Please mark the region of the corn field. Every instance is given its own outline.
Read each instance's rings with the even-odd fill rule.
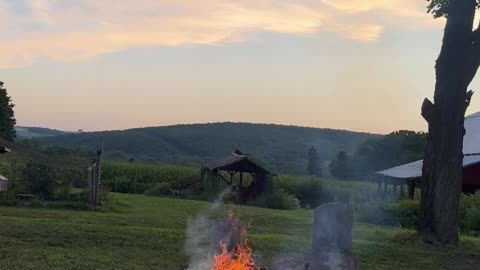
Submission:
[[[110,187],[112,191],[116,192],[131,193],[143,193],[151,188],[156,184],[161,183],[173,183],[184,182],[190,179],[199,177],[201,169],[192,167],[165,165],[140,164],[136,163],[106,161],[102,165],[102,183]]]

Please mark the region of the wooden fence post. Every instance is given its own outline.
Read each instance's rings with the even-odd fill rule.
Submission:
[[[102,149],[97,151],[97,158],[95,164],[94,183],[94,196],[93,203],[95,207],[98,206],[99,184],[100,186],[101,176],[101,167],[103,151],[103,146]]]

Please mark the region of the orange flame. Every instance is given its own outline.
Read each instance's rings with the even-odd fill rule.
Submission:
[[[213,265],[211,270],[254,270],[258,269],[255,267],[252,253],[252,249],[248,247],[248,244],[246,238],[246,230],[240,228],[237,222],[233,222],[235,229],[239,231],[240,240],[240,244],[235,245],[229,252],[227,245],[224,241],[220,241],[219,245],[221,249],[221,253],[219,255],[215,255],[213,259]],[[232,212],[230,210],[229,215],[229,220],[232,221],[234,220]]]
[[[222,251],[220,255],[214,256],[214,264],[211,270],[255,270],[255,268],[252,256],[252,250],[247,247],[243,247],[239,244],[234,247],[231,251],[228,251],[226,244],[222,241],[220,244]]]

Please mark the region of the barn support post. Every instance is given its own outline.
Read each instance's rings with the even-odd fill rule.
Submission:
[[[397,194],[398,185],[399,184],[395,183],[393,185],[393,193],[392,197],[395,198],[396,198]]]
[[[404,183],[403,180],[400,186],[400,199],[403,199],[404,197]]]
[[[409,199],[413,200],[415,195],[415,180],[409,179],[408,185],[409,193]]]
[[[378,185],[377,192],[379,196],[381,194],[381,190],[382,180],[383,180],[381,176],[378,181]]]
[[[384,197],[387,197],[388,193],[388,182],[385,178],[384,183]]]

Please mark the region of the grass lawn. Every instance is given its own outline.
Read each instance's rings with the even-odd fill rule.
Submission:
[[[103,212],[73,211],[0,207],[0,269],[177,269],[189,261],[184,254],[185,235],[187,220],[209,207],[208,203],[134,195],[114,194],[114,200],[123,204],[117,207],[117,211]],[[359,257],[360,269],[480,269],[480,238],[464,238],[458,247],[446,248],[423,247],[413,244],[413,231],[385,228],[378,228],[357,224],[354,229],[354,253]],[[278,211],[248,207],[236,207],[235,211],[241,220],[247,222],[251,221],[251,226],[248,232],[251,245],[263,263],[267,263],[273,258],[291,255],[300,255],[309,248],[312,213],[307,211]]]

